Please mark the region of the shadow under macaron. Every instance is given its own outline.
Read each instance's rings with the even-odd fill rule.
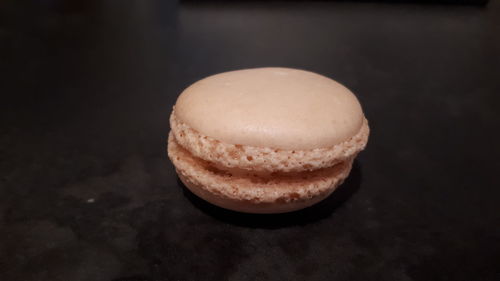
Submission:
[[[315,222],[328,217],[340,206],[359,190],[362,180],[362,176],[360,164],[355,160],[349,176],[331,195],[322,201],[310,207],[293,212],[277,214],[252,214],[233,211],[222,208],[209,203],[198,197],[194,194],[177,178],[178,184],[182,187],[185,197],[197,208],[212,217],[218,220],[235,225],[252,228],[261,228],[274,229],[300,225],[304,225]]]

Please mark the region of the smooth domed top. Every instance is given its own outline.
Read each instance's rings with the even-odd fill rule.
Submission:
[[[364,118],[362,109],[356,97],[347,88],[331,79],[315,73],[301,70],[285,68],[255,68],[228,72],[210,76],[195,83],[186,89],[179,97],[175,106],[176,117],[182,122],[201,133],[226,143],[285,149],[309,149],[329,147],[348,139],[359,131]]]

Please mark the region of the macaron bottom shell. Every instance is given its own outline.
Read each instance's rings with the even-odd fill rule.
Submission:
[[[222,171],[216,168],[208,162],[195,157],[176,142],[175,137],[170,132],[168,143],[168,154],[175,167],[180,179],[189,190],[199,197],[210,203],[223,208],[235,211],[249,213],[284,213],[299,210],[313,205],[328,197],[344,180],[349,175],[354,157],[332,167],[311,171],[296,173],[286,173],[274,174],[264,177],[253,174],[251,170],[246,174],[233,175],[226,171]]]

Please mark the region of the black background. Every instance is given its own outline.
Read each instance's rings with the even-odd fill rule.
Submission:
[[[349,2],[307,2],[181,3],[162,1],[8,1],[0,1],[0,280],[9,280],[459,280],[500,280],[499,136],[500,120],[500,9],[496,0],[485,6],[396,4]],[[336,79],[351,88],[360,99],[373,131],[366,151],[361,154],[348,181],[326,201],[313,208],[297,213],[269,216],[243,215],[215,208],[193,197],[178,181],[171,164],[166,157],[166,137],[169,130],[168,116],[178,94],[191,83],[213,73],[259,66],[285,66],[311,70]]]

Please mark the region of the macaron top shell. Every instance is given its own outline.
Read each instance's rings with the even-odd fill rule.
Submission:
[[[180,95],[175,106],[175,114],[177,119],[202,134],[226,143],[284,149],[310,149],[331,147],[348,139],[359,132],[364,120],[362,109],[356,97],[345,87],[331,79],[308,71],[284,68],[256,68],[223,73],[208,77],[193,84]]]

